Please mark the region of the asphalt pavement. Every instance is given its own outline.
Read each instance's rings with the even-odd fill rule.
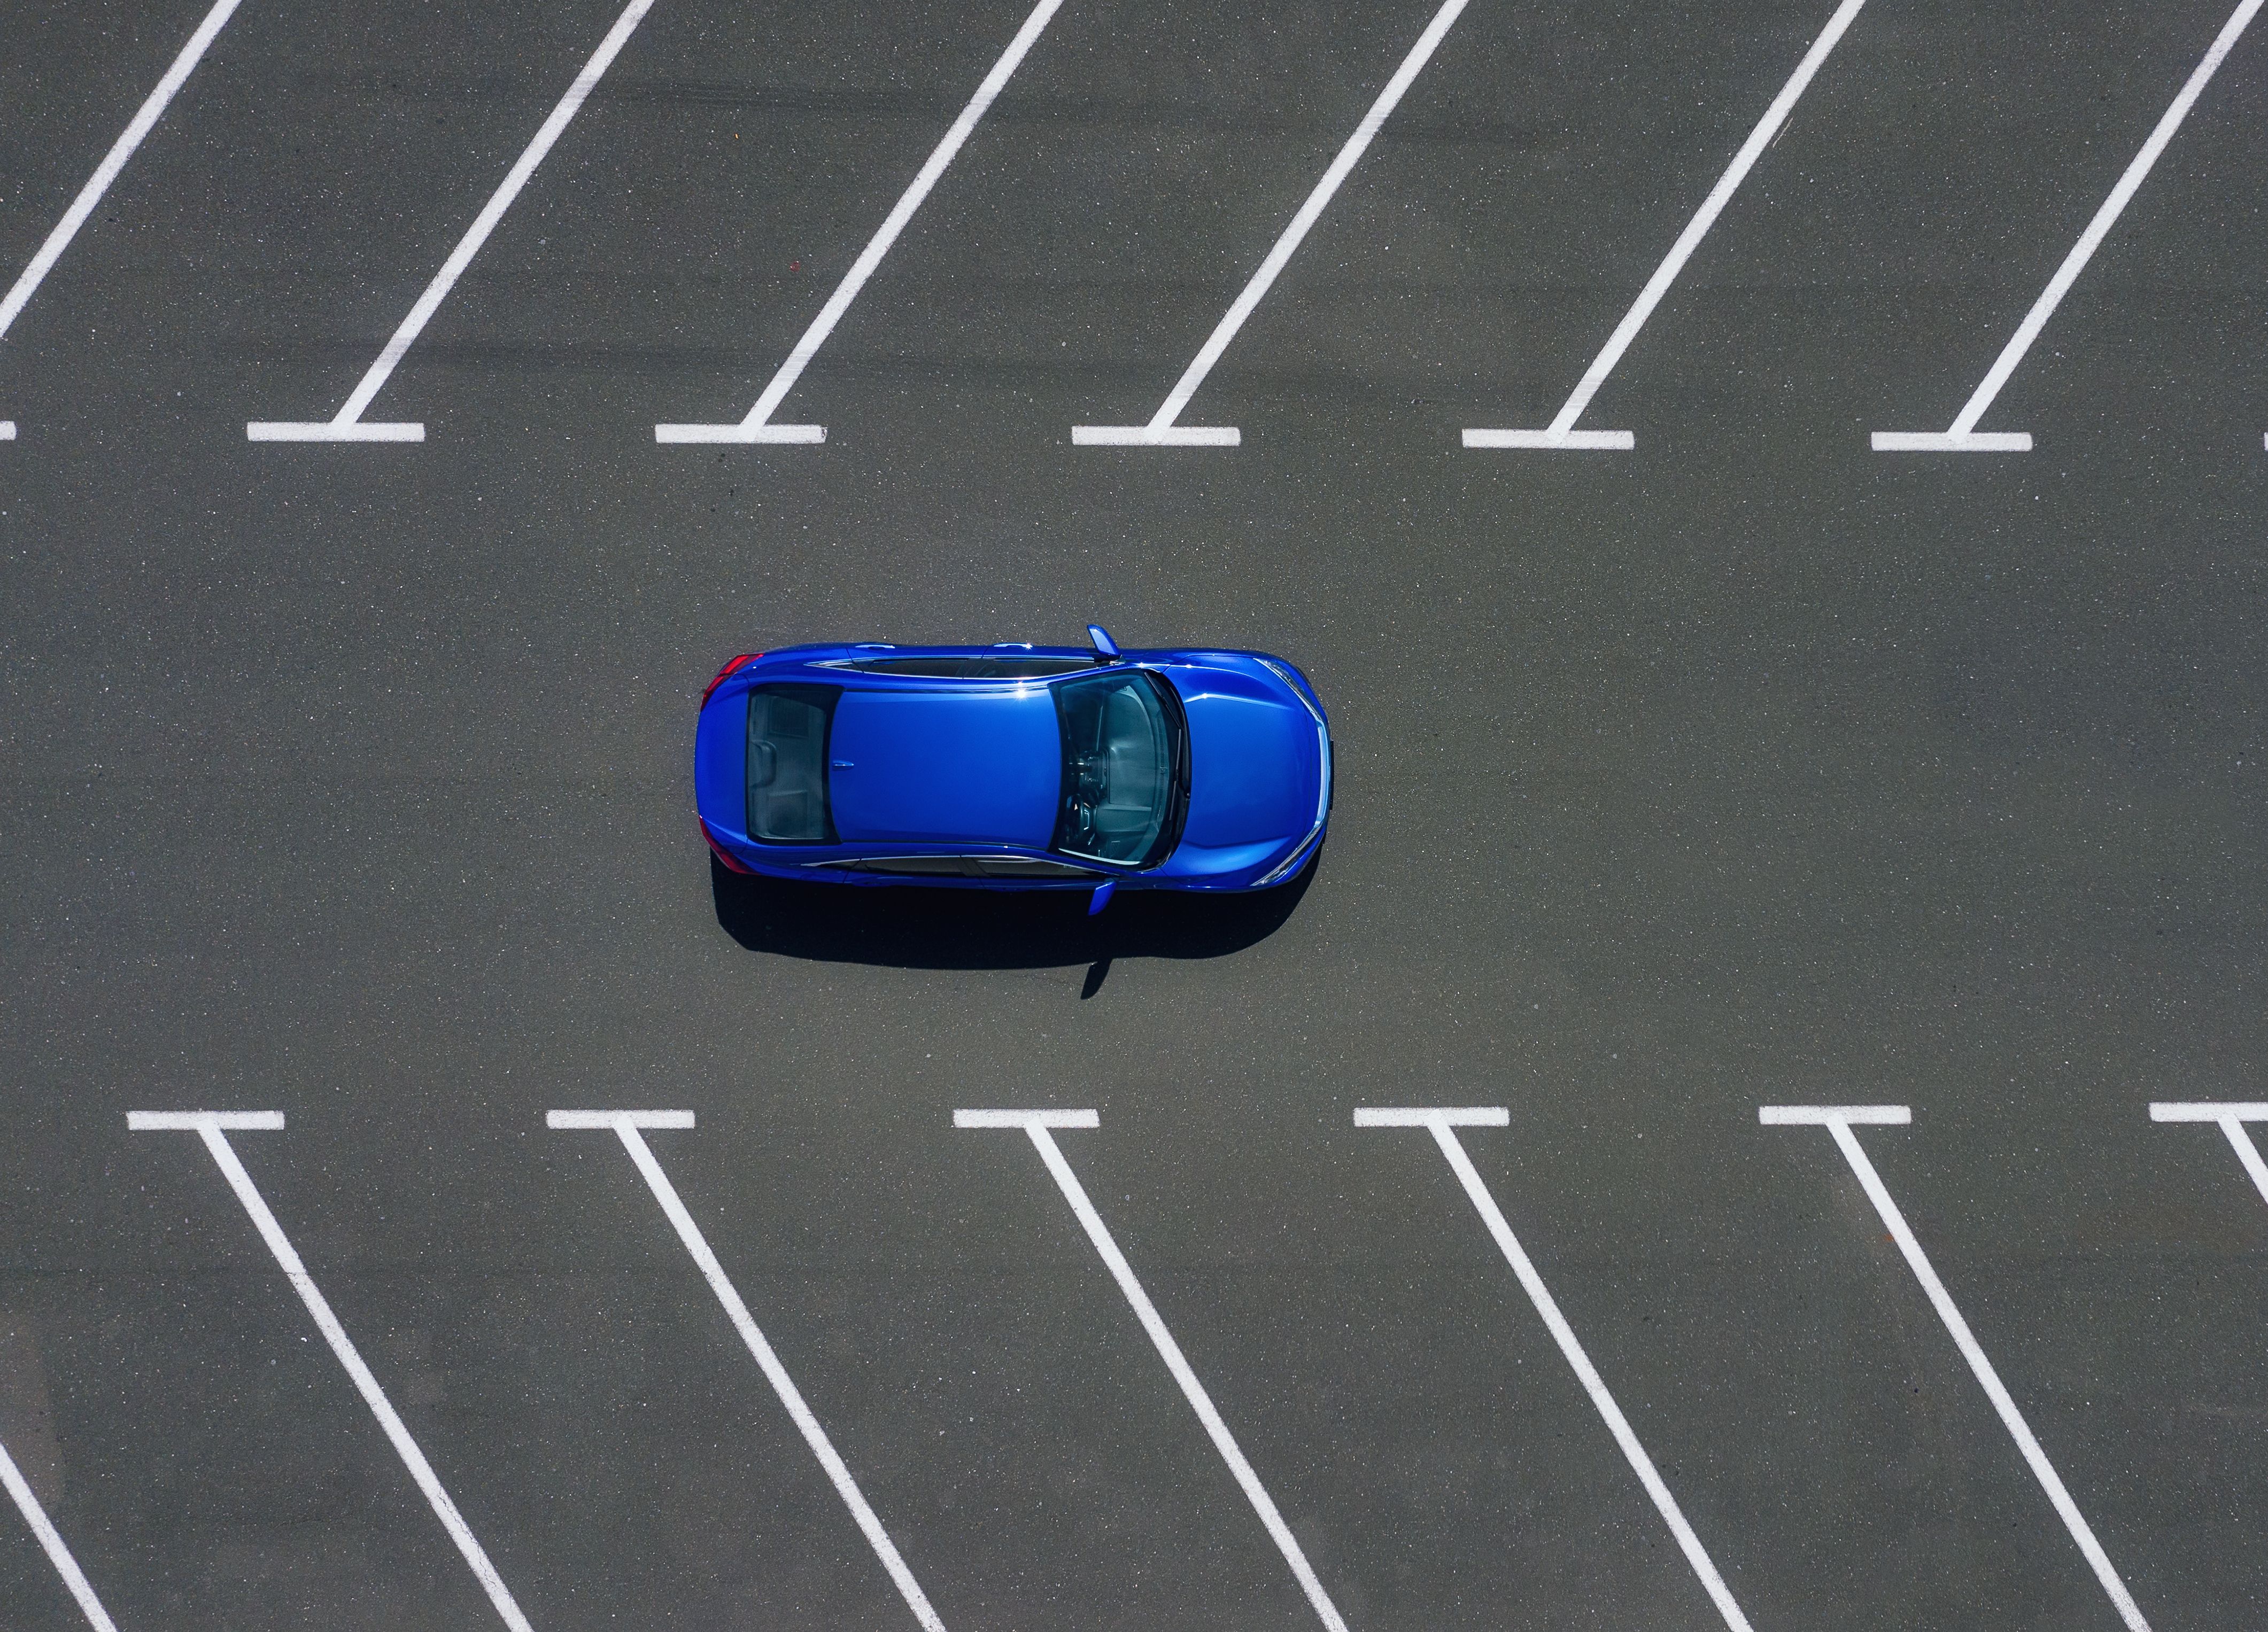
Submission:
[[[1547,424],[1828,18],[1825,3],[1565,8],[1474,0],[1189,406],[1239,447],[1074,447],[1072,425],[1147,422],[1432,16],[1428,4],[1068,0],[776,415],[828,427],[821,445],[658,446],[653,425],[742,416],[1028,14],[1009,4],[652,8],[369,409],[423,444],[254,445],[246,423],[333,416],[619,13],[608,1],[301,7],[247,0],[0,343],[0,1440],[53,1536],[0,1504],[0,1624],[81,1627],[58,1546],[118,1628],[893,1628],[1011,1629],[1442,1628],[2232,1632],[2268,1613],[2268,1204],[2218,1126],[2154,1123],[2152,1103],[2268,1101],[2267,572],[2266,36],[2242,39],[1985,417],[2029,453],[1879,453],[1869,433],[1949,424],[2228,18],[2213,4],[1868,2],[1598,394],[1583,423],[1631,430],[1630,452],[1465,449],[1462,428]],[[1228,905],[747,889],[712,874],[690,810],[693,707],[725,657],[808,639],[1071,642],[1094,620],[1126,644],[1249,646],[1300,664],[1331,709],[1340,781],[1327,851],[1294,890]],[[9,0],[0,36],[0,280],[25,266],[198,21],[200,0]],[[792,1409],[622,1138],[545,1123],[554,1109],[692,1111],[638,1136],[798,1399]],[[1431,1128],[1356,1127],[1359,1106],[1504,1106],[1454,1136],[1534,1276],[1525,1283]],[[1023,1131],[954,1126],[966,1108],[1096,1111],[1049,1136],[1131,1283]],[[1910,1106],[1911,1123],[1845,1128],[1898,1211],[1887,1218],[1831,1127],[1759,1125],[1773,1105]],[[282,1112],[281,1129],[129,1131],[129,1112]],[[386,1405],[374,1408],[307,1301],[310,1289]],[[295,1290],[245,1195],[305,1265]]]

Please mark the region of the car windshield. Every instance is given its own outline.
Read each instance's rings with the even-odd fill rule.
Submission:
[[[1064,751],[1061,806],[1051,848],[1066,854],[1144,867],[1162,860],[1176,838],[1186,801],[1185,733],[1178,700],[1161,679],[1139,669],[1120,669],[1053,687]]]
[[[840,695],[840,687],[799,684],[777,684],[753,688],[747,695],[747,798],[749,836],[764,842],[819,844],[836,842],[828,797],[828,742],[834,707]]]

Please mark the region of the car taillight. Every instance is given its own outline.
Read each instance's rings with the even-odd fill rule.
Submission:
[[[699,822],[703,837],[717,859],[728,870],[736,873],[753,876],[754,870],[733,856],[721,845],[703,820]]]
[[[760,658],[763,653],[741,653],[728,661],[708,683],[702,695],[701,702],[704,706],[715,691],[725,680],[742,668]]]

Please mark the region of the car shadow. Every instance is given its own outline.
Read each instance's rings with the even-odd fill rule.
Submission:
[[[906,886],[858,887],[736,875],[711,859],[711,879],[718,924],[746,950],[815,960],[928,969],[1020,969],[1090,965],[1082,998],[1094,996],[1116,958],[1219,958],[1246,949],[1276,931],[1296,910],[1321,864],[1320,856],[1288,884],[1255,894],[1209,896],[1148,890],[1121,893],[1098,915],[1089,917],[1086,891],[988,892]]]

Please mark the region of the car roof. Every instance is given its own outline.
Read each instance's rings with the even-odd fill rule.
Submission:
[[[972,684],[865,683],[849,674],[836,710],[829,746],[829,792],[836,827],[843,842],[980,843],[1044,848],[1053,834],[1061,783],[1061,749],[1055,705],[1046,687],[980,680]]]

